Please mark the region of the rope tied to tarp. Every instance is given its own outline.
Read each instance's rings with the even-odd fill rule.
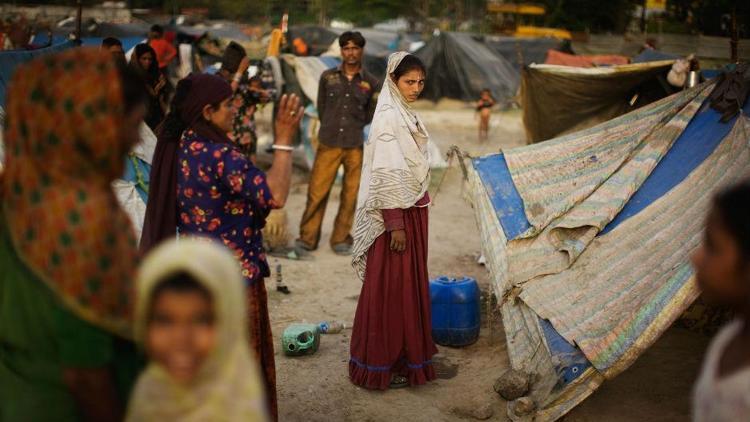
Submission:
[[[446,169],[442,174],[440,180],[437,185],[434,196],[433,194],[431,200],[434,204],[448,173],[453,166],[453,162],[457,159],[461,168],[463,176],[463,180],[467,182],[468,178],[467,168],[464,159],[466,158],[470,158],[468,154],[460,150],[459,146],[452,145],[446,155],[447,165]]]

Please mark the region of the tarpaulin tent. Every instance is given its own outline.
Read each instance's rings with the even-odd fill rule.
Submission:
[[[534,421],[557,420],[597,389],[601,383],[627,369],[668,328],[699,295],[688,256],[700,243],[703,222],[713,194],[720,188],[750,175],[750,119],[746,114],[720,124],[721,114],[707,107],[711,82],[679,93],[592,128],[546,142],[508,150],[503,153],[472,159],[467,167],[469,190],[494,291],[500,303],[511,367],[532,375],[530,396],[536,405]]]
[[[23,63],[43,55],[56,53],[74,47],[78,44],[72,41],[67,41],[62,43],[45,48],[25,51],[20,50],[4,51],[0,51],[0,107],[4,107],[7,87],[17,66]]]
[[[662,61],[601,68],[579,68],[550,65],[530,65],[522,70],[521,99],[523,110],[523,120],[526,131],[528,143],[540,142],[562,134],[590,127],[618,116],[670,94],[672,89],[666,84],[665,77],[674,61]]]
[[[480,92],[485,88],[490,90],[496,100],[503,101],[514,96],[518,87],[519,73],[510,62],[487,45],[481,37],[465,33],[443,32],[434,37],[422,48],[415,53],[426,64],[428,75],[422,98],[436,101],[443,97],[469,101],[473,101],[479,98]]]

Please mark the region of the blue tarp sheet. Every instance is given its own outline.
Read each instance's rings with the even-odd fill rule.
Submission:
[[[715,111],[705,106],[693,119],[636,193],[632,196],[621,212],[609,223],[599,235],[604,235],[629,218],[635,215],[673,188],[683,180],[714,151],[716,147],[732,128],[734,120],[724,124],[720,122],[720,115]],[[475,159],[474,166],[487,190],[507,239],[514,239],[531,227],[526,217],[522,200],[513,182],[503,154]],[[750,113],[750,101],[744,107],[745,113]]]
[[[632,63],[641,63],[657,61],[668,60],[674,60],[681,57],[675,54],[665,53],[660,51],[647,49],[642,52],[636,56],[632,59]]]
[[[41,49],[24,51],[18,50],[0,52],[0,107],[5,107],[5,97],[10,80],[17,66],[42,55],[55,53],[75,47],[76,43],[69,41]]]
[[[127,52],[136,46],[137,44],[142,43],[148,40],[144,37],[127,37],[123,38],[117,38],[122,42],[124,51]],[[85,37],[81,39],[83,46],[93,46],[97,47],[101,46],[101,43],[104,38],[100,37]]]

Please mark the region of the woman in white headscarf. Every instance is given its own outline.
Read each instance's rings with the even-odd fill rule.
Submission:
[[[436,378],[431,358],[438,352],[431,335],[431,316],[427,264],[429,185],[430,175],[428,149],[429,135],[423,123],[411,106],[423,91],[426,74],[425,67],[417,57],[404,52],[391,54],[389,59],[386,80],[378,101],[369,137],[365,145],[361,182],[355,219],[354,266],[364,283],[357,308],[352,337],[349,370],[351,382],[367,388],[380,389],[419,385]]]

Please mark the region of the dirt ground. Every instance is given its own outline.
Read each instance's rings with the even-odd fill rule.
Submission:
[[[506,420],[505,403],[492,389],[494,381],[508,365],[503,329],[497,316],[485,320],[479,342],[465,348],[439,347],[442,361],[458,367],[458,373],[453,379],[442,379],[420,388],[373,392],[356,387],[347,380],[347,369],[350,329],[340,334],[323,336],[320,349],[312,356],[289,358],[279,350],[283,330],[292,322],[331,320],[352,322],[361,286],[351,268],[349,259],[335,256],[328,246],[328,238],[338,205],[338,186],[331,195],[323,228],[323,237],[314,261],[295,261],[271,259],[272,269],[281,264],[284,281],[293,293],[284,295],[274,290],[274,276],[267,282],[275,341],[280,420],[285,421],[403,421]],[[676,421],[689,420],[689,397],[708,338],[673,327],[627,371],[601,388],[563,419],[567,421]],[[472,210],[462,199],[461,171],[456,166],[447,172],[430,212],[430,276],[449,275],[468,275],[476,278],[484,290],[488,285],[488,273],[475,261],[480,249],[479,238]],[[493,117],[489,143],[481,145],[476,141],[476,120],[472,111],[445,106],[423,110],[421,114],[436,143],[444,151],[454,144],[475,156],[523,144],[524,135],[519,111],[496,113]],[[287,208],[292,237],[297,235],[306,195],[305,173],[297,171]]]

